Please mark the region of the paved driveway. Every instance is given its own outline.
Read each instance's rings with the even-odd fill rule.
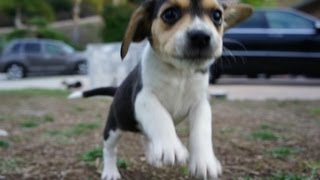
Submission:
[[[258,79],[236,78],[230,78],[224,77],[219,80],[216,85],[210,87],[210,92],[216,94],[226,94],[228,99],[235,100],[235,99],[240,100],[248,99],[257,100],[275,99],[280,100],[289,100],[287,99],[296,100],[320,100],[320,79],[293,78],[288,78],[284,77],[268,79]]]
[[[210,86],[210,92],[213,94],[225,94],[228,99],[235,100],[239,100],[248,99],[255,100],[276,99],[281,100],[288,99],[311,100],[320,100],[320,79],[313,79],[297,78],[293,79],[287,78],[274,78],[269,80],[259,79],[234,78],[222,77],[216,85]],[[86,89],[90,87],[89,78],[86,76],[62,76],[40,77],[34,77],[21,80],[8,80],[3,76],[0,75],[0,90],[20,89],[27,88],[42,88],[57,89],[66,88],[62,85],[62,81],[74,82],[75,81],[81,81],[84,86],[83,88]]]
[[[86,76],[75,75],[71,76],[55,76],[37,77],[33,77],[27,78],[20,80],[7,80],[4,75],[0,75],[0,90],[22,89],[29,88],[38,88],[57,89],[61,89],[65,88],[62,83],[63,81],[70,82],[81,81],[82,85],[83,84],[84,88],[89,87],[89,78]]]

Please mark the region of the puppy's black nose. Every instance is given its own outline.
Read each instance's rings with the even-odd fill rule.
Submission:
[[[210,40],[211,39],[210,35],[202,31],[198,31],[200,30],[196,31],[192,31],[188,32],[188,37],[190,41],[190,45],[195,48],[204,48],[209,46]]]

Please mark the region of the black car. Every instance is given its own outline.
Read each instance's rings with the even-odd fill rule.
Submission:
[[[214,82],[221,74],[242,75],[246,75],[249,77],[256,77],[260,74],[263,74],[267,77],[278,74],[282,74],[303,75],[311,77],[320,77],[320,20],[297,11],[289,9],[275,9],[273,10],[256,10],[250,18],[242,23],[226,32],[224,39],[224,52],[222,58],[216,61],[211,70],[211,82]]]
[[[42,39],[26,38],[12,41],[6,47],[2,53],[0,59],[0,72],[6,73],[9,79],[17,79],[25,77],[30,74],[67,74],[71,73],[86,74],[87,70],[87,62],[84,54],[75,51],[72,47],[68,45],[63,42],[54,40],[46,39]]]

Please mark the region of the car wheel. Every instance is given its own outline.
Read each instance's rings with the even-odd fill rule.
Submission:
[[[9,65],[6,69],[6,74],[8,79],[20,79],[26,76],[26,69],[22,65],[14,63],[14,64]]]
[[[78,64],[76,68],[76,70],[78,74],[83,74],[81,75],[87,74],[88,70],[88,67],[86,62],[82,62]]]

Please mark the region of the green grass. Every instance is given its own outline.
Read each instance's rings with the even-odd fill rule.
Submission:
[[[279,147],[275,148],[269,151],[270,154],[275,158],[285,159],[293,155],[298,153],[298,149],[290,147]]]
[[[74,110],[77,112],[82,112],[86,110],[84,107],[76,106],[74,106]]]
[[[53,122],[54,120],[54,118],[50,115],[46,115],[48,114],[41,116],[27,116],[25,121],[24,119],[23,122],[20,123],[20,126],[24,128],[35,128],[39,126],[40,124],[45,123]]]
[[[98,159],[103,159],[103,152],[102,147],[96,147],[84,152],[81,156],[81,160],[87,162],[85,163],[91,164],[95,162],[97,158]],[[129,166],[129,162],[123,159],[118,159],[117,162],[117,166],[122,169],[127,169]]]
[[[42,96],[59,97],[66,97],[68,94],[68,92],[64,90],[59,90],[45,89],[29,88],[31,89],[13,90],[1,90],[0,92],[0,96],[28,96],[26,97],[35,96]]]
[[[320,107],[315,107],[309,110],[309,114],[315,117],[318,121],[320,124]]]
[[[286,173],[280,172],[281,173],[277,173],[272,176],[271,180],[304,180],[307,178],[297,175],[295,175],[290,173]]]
[[[189,174],[189,170],[187,166],[182,166],[181,168],[181,172],[184,176],[188,176]]]
[[[311,114],[315,116],[320,116],[320,107],[315,107],[317,108],[313,108],[309,110],[310,114]]]
[[[64,134],[67,136],[71,136],[84,134],[89,132],[95,129],[99,128],[99,124],[97,123],[80,123],[76,125],[72,128],[68,130],[64,131]]]
[[[261,126],[260,124],[260,129],[263,130],[269,130],[273,128],[269,125],[267,124],[262,124]]]
[[[25,121],[21,123],[20,122],[21,127],[26,128],[35,128],[39,126],[39,122],[37,122],[32,120],[28,120],[26,121]]]
[[[63,130],[51,130],[46,132],[45,134],[51,136],[55,136],[70,137],[85,134],[91,132],[91,131],[96,129],[99,128],[99,124],[101,123],[80,123],[69,129]]]
[[[127,169],[129,165],[129,162],[123,159],[118,159],[117,162],[117,167],[118,167],[122,169]]]
[[[42,117],[42,121],[45,122],[54,122],[54,118],[50,115],[44,115],[46,116]]]
[[[19,168],[19,165],[23,164],[22,163],[22,161],[15,158],[6,159],[1,157],[0,158],[0,174],[6,174],[10,173],[17,172]]]
[[[9,147],[10,145],[10,143],[9,142],[4,140],[0,140],[0,148],[5,149]]]
[[[255,130],[257,131],[253,131],[251,134],[251,137],[256,140],[271,141],[277,141],[279,138],[279,136],[273,132],[269,130]]]
[[[225,128],[220,129],[220,132],[224,135],[229,135],[235,132],[236,129],[234,128],[227,127]]]
[[[311,170],[311,173],[309,178],[308,179],[308,180],[311,179],[309,180],[317,179],[315,178],[320,176],[320,161],[307,161],[309,162],[305,162],[306,167]]]
[[[7,115],[0,115],[0,123],[2,121],[6,121],[10,119],[11,118]]]
[[[101,147],[96,147],[94,148],[89,150],[85,152],[81,155],[81,160],[85,161],[86,162],[94,162],[96,159],[101,158],[102,160],[103,152]]]
[[[241,177],[236,180],[250,180],[254,179],[248,176],[244,177]]]

